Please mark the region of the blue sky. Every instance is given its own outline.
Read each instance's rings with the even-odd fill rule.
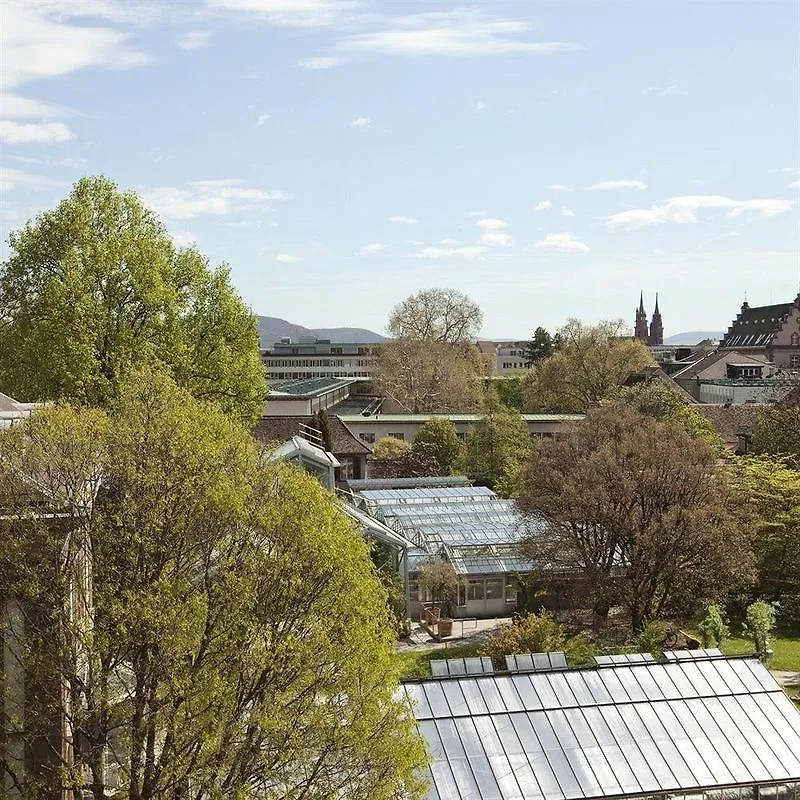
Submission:
[[[214,263],[229,262],[233,280],[255,311],[313,327],[347,325],[382,330],[391,306],[420,287],[457,287],[482,305],[486,336],[525,337],[539,323],[554,329],[570,315],[589,321],[622,317],[631,322],[641,288],[650,307],[658,290],[667,335],[681,330],[726,328],[746,294],[752,305],[791,300],[800,283],[800,39],[800,5],[794,2],[461,2],[409,0],[191,0],[157,3],[134,0],[2,0],[0,12],[3,40],[0,111],[0,220],[3,234],[59,200],[83,174],[102,173],[142,194],[181,243],[193,241]]]

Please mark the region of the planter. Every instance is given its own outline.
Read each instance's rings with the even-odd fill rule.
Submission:
[[[425,622],[430,625],[436,624],[440,618],[441,609],[438,607],[434,607],[425,609]]]
[[[449,618],[440,618],[438,621],[437,630],[438,636],[441,638],[452,636],[453,620]]]

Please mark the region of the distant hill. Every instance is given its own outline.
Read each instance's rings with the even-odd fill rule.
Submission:
[[[264,316],[259,316],[258,319],[261,348],[267,348],[284,337],[290,337],[295,339],[301,336],[312,336],[337,342],[348,343],[375,343],[384,341],[385,337],[367,329],[343,327],[339,328],[327,328],[309,329],[303,326],[295,324],[283,319]]]
[[[724,336],[724,332],[718,331],[689,331],[675,334],[664,339],[665,344],[676,345],[684,344],[689,345],[693,345],[707,339],[721,340]]]

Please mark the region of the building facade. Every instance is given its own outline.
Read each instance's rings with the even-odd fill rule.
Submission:
[[[315,337],[301,337],[295,340],[285,337],[271,347],[262,351],[262,360],[267,369],[270,379],[347,378],[357,378],[366,383],[374,375],[378,345],[374,343],[337,343],[327,339],[319,339]]]

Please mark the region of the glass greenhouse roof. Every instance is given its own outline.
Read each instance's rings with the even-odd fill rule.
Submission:
[[[800,780],[800,714],[770,674],[755,658],[692,658],[687,660],[617,665],[570,670],[448,677],[403,684],[431,754],[429,800],[569,800],[679,793]]]

